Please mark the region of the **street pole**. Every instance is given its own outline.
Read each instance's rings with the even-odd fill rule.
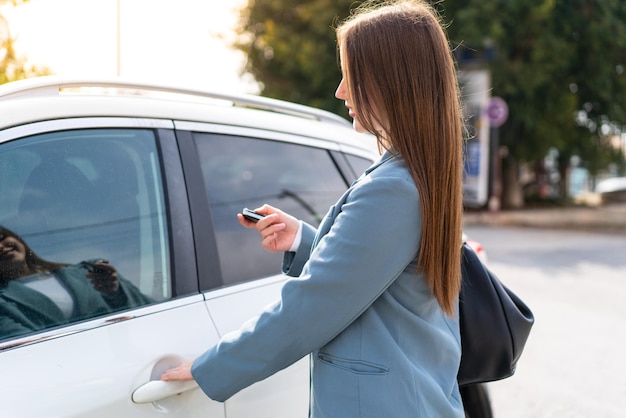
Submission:
[[[499,127],[508,119],[508,105],[501,97],[492,97],[487,107],[487,113],[490,123],[490,181],[488,207],[490,211],[495,212],[500,211],[501,201],[501,187],[502,183],[501,176],[501,158],[499,150]]]
[[[116,75],[119,77],[121,74],[121,13],[120,6],[121,0],[116,0]]]
[[[491,212],[499,212],[501,205],[501,163],[499,149],[499,127],[495,126],[490,126],[490,167],[489,172],[490,181],[488,207]]]

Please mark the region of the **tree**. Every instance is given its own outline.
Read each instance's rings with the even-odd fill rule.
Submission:
[[[29,63],[26,57],[18,56],[14,48],[14,41],[11,36],[8,23],[0,12],[0,85],[12,81],[42,75],[46,75],[50,74],[50,70],[44,67],[40,67]],[[0,0],[0,7],[7,4],[14,7],[29,0]]]
[[[237,30],[239,36],[235,46],[247,55],[245,70],[261,83],[263,95],[301,103],[328,110],[347,117],[347,112],[342,102],[336,99],[333,94],[341,78],[338,64],[336,39],[333,27],[338,20],[348,16],[350,7],[355,4],[355,0],[252,0],[242,11],[240,24]]]
[[[623,155],[610,146],[608,137],[626,127],[626,1],[615,0],[432,0],[444,17],[460,66],[467,65],[467,56],[473,56],[472,63],[490,69],[493,87],[491,95],[503,97],[509,104],[509,119],[500,129],[500,142],[509,152],[504,161],[505,177],[504,196],[522,196],[518,172],[521,164],[536,166],[552,148],[558,150],[564,192],[570,158],[576,154],[593,175],[612,161],[623,162]],[[299,102],[347,116],[344,106],[332,94],[340,79],[333,26],[363,1],[341,0],[251,0],[243,10],[236,46],[247,55],[246,70],[261,84],[263,95]],[[523,203],[521,197],[516,204],[511,198],[511,205]]]
[[[564,169],[573,155],[578,155],[593,174],[609,161],[623,161],[624,156],[608,145],[607,137],[619,131],[626,121],[626,2],[619,0],[444,0],[444,6],[451,39],[459,45],[457,51],[462,66],[463,56],[469,52],[483,59],[482,63],[492,74],[493,94],[504,98],[509,104],[509,119],[500,130],[500,143],[508,148],[508,156],[504,162],[512,179],[518,179],[516,173],[520,163],[532,163],[542,159],[550,148],[558,149],[563,187],[566,183],[567,173]],[[505,189],[519,188],[520,184],[505,183]]]

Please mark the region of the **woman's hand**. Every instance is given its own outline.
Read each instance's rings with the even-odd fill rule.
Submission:
[[[92,268],[85,274],[90,280],[95,290],[105,295],[113,294],[119,290],[119,284],[118,275],[115,268],[107,262],[103,261],[98,261],[93,263]]]
[[[174,368],[170,369],[166,371],[161,375],[160,379],[164,381],[194,380],[191,372],[191,367],[194,361],[189,361]]]
[[[236,214],[240,224],[247,228],[256,228],[261,236],[262,241],[261,243],[262,247],[271,252],[281,252],[288,251],[291,247],[297,234],[300,224],[298,219],[278,209],[266,204],[254,211],[267,216],[255,223],[244,218],[242,214]]]

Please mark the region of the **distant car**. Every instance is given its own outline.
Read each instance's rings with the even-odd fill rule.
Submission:
[[[307,358],[221,403],[208,399],[193,383],[163,382],[158,379],[163,370],[195,357],[277,298],[286,277],[280,273],[281,255],[264,252],[256,235],[240,227],[235,216],[244,209],[270,203],[316,226],[333,203],[378,156],[372,136],[355,133],[349,122],[333,114],[304,106],[261,97],[210,92],[118,80],[67,80],[45,77],[0,85],[0,226],[17,234],[22,241],[0,230],[0,271],[15,271],[13,282],[0,285],[0,356],[3,417],[162,417],[295,418],[308,416],[310,375]],[[36,274],[22,278],[8,261],[25,263],[24,253],[38,256]],[[115,277],[116,287],[97,292],[89,286],[104,277]],[[29,303],[24,295],[30,293],[38,302]],[[22,297],[10,289],[21,289]]]
[[[626,177],[615,177],[602,180],[596,185],[595,192],[600,195],[604,203],[619,202],[626,202]]]

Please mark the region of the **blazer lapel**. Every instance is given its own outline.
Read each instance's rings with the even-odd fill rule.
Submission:
[[[386,151],[379,160],[367,169],[358,179],[354,181],[350,187],[341,197],[335,205],[331,206],[328,212],[321,222],[317,229],[316,236],[311,247],[311,252],[315,248],[323,236],[324,237],[333,225],[335,219],[341,211],[342,206],[355,185],[356,184],[381,165],[394,158],[394,156],[388,151]]]

